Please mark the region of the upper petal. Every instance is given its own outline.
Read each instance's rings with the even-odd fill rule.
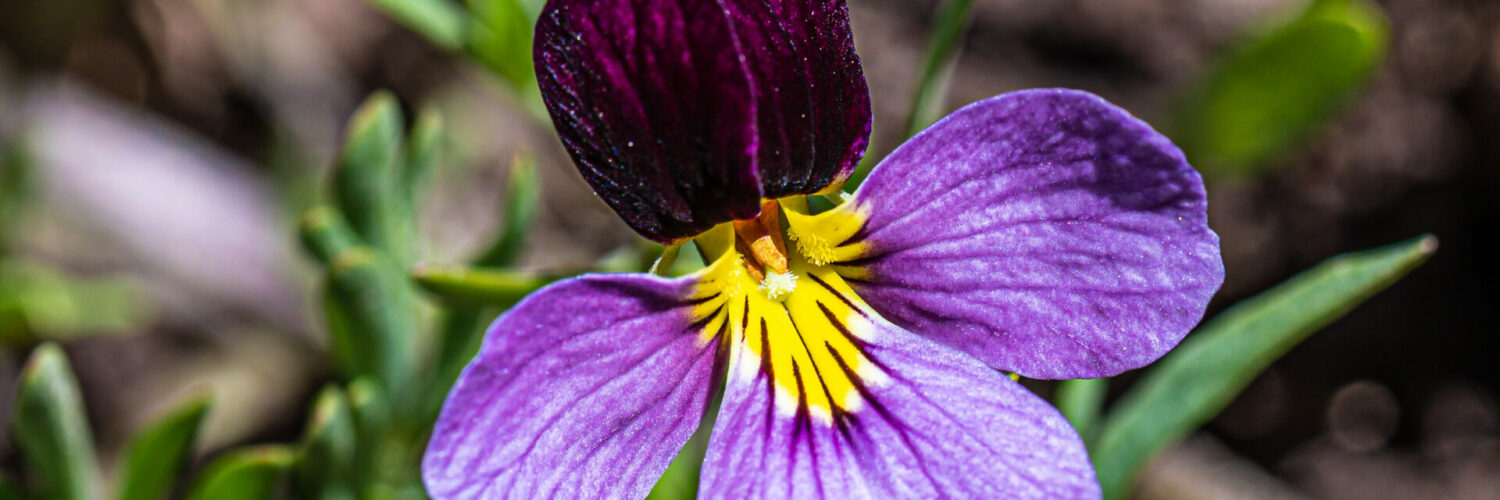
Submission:
[[[628,224],[647,237],[664,242],[696,234],[726,220],[751,217],[759,212],[760,188],[755,165],[757,144],[754,91],[727,13],[716,2],[699,0],[550,0],[536,26],[535,63],[542,94],[560,136],[584,179]]]
[[[644,275],[598,275],[557,283],[532,295],[496,321],[490,329],[482,349],[450,393],[433,432],[421,469],[428,492],[436,498],[497,498],[584,497],[643,498],[700,422],[709,393],[715,358],[713,344],[691,323],[693,303],[685,301],[696,282],[691,279],[667,280]]]
[[[756,216],[761,198],[819,191],[846,178],[861,156],[869,134],[870,108],[867,88],[854,47],[844,0],[551,0],[544,10],[536,31],[535,62],[542,93],[559,134],[584,178],[637,232],[663,243],[698,234],[718,223]]]
[[[846,180],[862,157],[870,135],[871,106],[867,83],[855,47],[845,0],[719,0],[729,12],[745,52],[757,99],[759,140],[758,167],[765,198],[815,193]]]
[[[858,316],[846,319],[849,331],[858,338],[862,355],[859,363],[837,354],[831,362],[799,361],[796,370],[824,377],[847,377],[855,381],[856,392],[839,405],[843,408],[824,418],[809,410],[806,397],[788,399],[774,379],[778,366],[767,367],[753,348],[735,348],[724,397],[702,472],[700,498],[987,498],[1054,499],[1099,498],[1100,489],[1080,439],[1066,420],[1043,400],[972,357],[906,331],[872,315],[866,320]],[[827,328],[800,322],[798,328]]]
[[[877,166],[844,211],[866,220],[854,243],[861,248],[860,258],[841,264],[855,267],[853,286],[873,307],[897,324],[974,355],[994,366],[1034,378],[1088,378],[1109,376],[1150,363],[1175,346],[1201,319],[1207,304],[1224,279],[1217,235],[1207,227],[1205,191],[1200,177],[1169,140],[1124,111],[1089,93],[1066,90],[1034,90],[1007,94],[965,107],[910,140]]]

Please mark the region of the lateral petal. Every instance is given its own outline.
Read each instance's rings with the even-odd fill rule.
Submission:
[[[715,360],[713,339],[702,334],[702,325],[694,324],[694,277],[670,280],[647,275],[591,275],[551,285],[524,300],[492,324],[478,357],[467,367],[449,395],[434,430],[421,468],[428,492],[436,498],[644,497],[700,422],[709,393]]]
[[[860,249],[859,256],[838,263],[859,295],[892,322],[973,355],[998,368],[1038,379],[1106,377],[1149,364],[1175,346],[1200,320],[1209,300],[1223,282],[1218,236],[1208,227],[1204,184],[1174,144],[1135,117],[1092,94],[1068,90],[1034,90],[1007,94],[964,107],[908,141],[877,166],[850,203],[828,217],[864,220],[860,231],[842,245]]]

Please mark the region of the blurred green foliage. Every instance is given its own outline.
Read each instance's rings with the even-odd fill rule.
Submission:
[[[75,377],[61,348],[51,343],[38,347],[32,354],[23,371],[10,430],[33,479],[33,490],[39,497],[65,500],[92,500],[101,498],[101,480],[91,432]]]
[[[1196,166],[1210,174],[1256,174],[1268,168],[1279,155],[1300,144],[1369,81],[1387,52],[1388,22],[1377,6],[1367,0],[1316,0],[1300,16],[1266,27],[1244,39],[1217,62],[1200,86],[1184,100],[1171,131],[1174,139]]]
[[[1428,235],[1387,247],[1335,257],[1255,297],[1238,304],[1202,326],[1179,346],[1152,367],[1110,411],[1088,446],[1107,500],[1127,497],[1135,477],[1152,456],[1200,426],[1228,405],[1259,373],[1308,336],[1354,309],[1360,303],[1392,284],[1427,260],[1437,248],[1436,238]]]
[[[169,498],[178,479],[187,469],[192,460],[199,431],[210,407],[210,400],[206,397],[199,397],[187,401],[169,411],[137,432],[127,444],[118,469],[117,487],[119,500],[159,500]]]
[[[0,345],[23,346],[47,340],[65,340],[83,337],[139,331],[151,318],[150,308],[135,282],[119,278],[86,279],[67,275],[41,263],[25,259],[0,257]]]

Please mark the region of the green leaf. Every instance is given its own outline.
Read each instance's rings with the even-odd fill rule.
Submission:
[[[224,454],[206,466],[187,498],[191,500],[263,500],[275,498],[287,474],[296,461],[297,453],[292,447],[281,445],[265,445],[235,450]]]
[[[380,471],[384,470],[381,454],[384,450],[386,441],[394,433],[390,403],[377,382],[368,378],[360,378],[351,382],[347,389],[347,396],[356,432],[356,452],[354,465],[355,483],[361,485],[369,485],[382,475]]]
[[[381,10],[408,28],[424,36],[437,46],[449,50],[457,51],[463,47],[468,23],[467,14],[455,4],[446,0],[365,0],[370,4]]]
[[[475,264],[482,267],[506,267],[514,265],[519,258],[536,219],[540,191],[536,171],[536,163],[534,158],[526,155],[520,155],[514,158],[509,172],[502,225],[491,245],[475,260]]]
[[[937,120],[942,114],[941,104],[948,88],[948,76],[955,61],[965,34],[971,22],[973,0],[945,0],[938,8],[923,59],[922,68],[911,98],[911,105],[904,128],[905,132],[903,138],[910,138]]]
[[[1377,6],[1367,0],[1318,0],[1300,16],[1248,37],[1225,55],[1179,111],[1173,135],[1190,160],[1208,173],[1253,174],[1268,168],[1279,154],[1298,144],[1338,110],[1370,80],[1386,53],[1388,23]]]
[[[412,275],[417,283],[446,302],[474,306],[497,306],[508,307],[532,292],[558,279],[558,276],[547,276],[524,272],[485,268],[471,268],[455,266],[420,265],[414,268]]]
[[[955,62],[965,34],[971,22],[973,0],[944,0],[934,13],[934,21],[924,53],[921,70],[918,74],[906,120],[903,126],[902,141],[915,135],[937,120],[942,114],[942,103],[948,87],[948,77]],[[864,180],[879,160],[872,141],[865,154],[844,187],[846,191],[853,192]]]
[[[1202,326],[1149,371],[1120,401],[1110,413],[1090,451],[1106,498],[1121,498],[1129,492],[1135,476],[1150,458],[1217,414],[1266,367],[1308,336],[1337,319],[1420,265],[1436,250],[1436,238],[1427,235],[1388,247],[1338,256],[1228,310]]]
[[[14,227],[31,201],[35,186],[35,163],[26,141],[18,138],[5,145],[5,149],[0,149],[0,255],[6,254],[16,233]]]
[[[348,491],[351,487],[357,452],[357,439],[355,418],[343,391],[335,386],[328,386],[321,391],[315,401],[302,443],[302,457],[298,464],[295,477],[295,486],[304,497],[321,497],[338,496],[340,491]]]
[[[75,377],[63,352],[57,345],[49,343],[40,346],[33,352],[22,373],[11,431],[29,472],[34,475],[38,496],[44,498],[87,500],[101,498],[99,471],[91,434]]]
[[[442,160],[444,149],[444,120],[436,107],[428,107],[421,112],[412,128],[406,149],[405,169],[402,173],[400,184],[405,190],[402,197],[412,202],[410,208],[415,209],[415,202],[421,199],[419,190],[426,185],[428,179],[438,163]]]
[[[343,252],[333,260],[328,269],[328,287],[331,303],[326,302],[336,360],[344,360],[352,370],[350,376],[372,375],[382,382],[388,391],[394,392],[403,387],[411,370],[417,329],[417,311],[409,280],[373,250],[365,247],[354,247]]]
[[[1058,408],[1085,440],[1089,439],[1092,434],[1108,389],[1108,381],[1104,379],[1063,380],[1058,386],[1056,397],[1056,404]]]
[[[533,18],[517,0],[467,0],[474,24],[467,42],[467,48],[474,58],[501,77],[513,87],[522,88],[535,84],[535,76],[532,61]]]
[[[179,474],[183,472],[192,459],[197,437],[202,423],[210,407],[210,399],[206,396],[193,398],[173,409],[135,433],[128,443],[119,468],[120,472],[119,486],[117,498],[124,500],[155,500],[168,498]]]
[[[112,278],[96,278],[84,279],[67,275],[44,264],[23,259],[0,259],[0,343],[14,346],[27,345],[46,340],[64,340],[137,331],[151,319],[151,306],[142,295],[137,284],[131,280]]]
[[[460,304],[449,307],[442,317],[440,325],[437,352],[433,364],[432,386],[428,391],[429,397],[426,403],[425,421],[435,420],[448,393],[466,365],[477,353],[482,344],[485,320],[494,318],[492,314],[488,314],[489,308]]]
[[[405,197],[400,194],[405,190],[398,186],[402,177],[402,164],[403,117],[396,99],[390,93],[381,91],[370,96],[351,119],[347,128],[344,146],[334,172],[333,186],[336,203],[353,229],[368,244],[387,253],[398,263],[409,262],[411,243],[414,239],[402,222]]]
[[[339,254],[362,243],[339,211],[329,206],[316,206],[303,213],[299,228],[302,242],[307,251],[325,265],[330,262]]]

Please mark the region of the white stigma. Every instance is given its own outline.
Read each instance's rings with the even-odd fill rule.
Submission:
[[[785,273],[767,272],[765,279],[762,281],[759,287],[766,295],[768,299],[775,301],[782,301],[797,288],[797,275],[791,272]]]

